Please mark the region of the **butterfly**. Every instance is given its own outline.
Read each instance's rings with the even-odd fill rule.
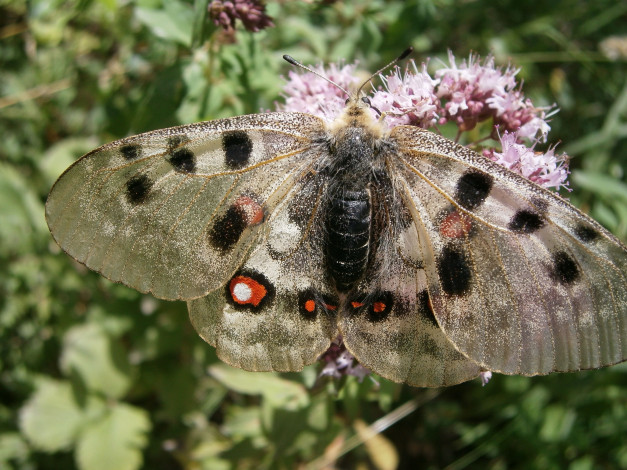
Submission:
[[[531,375],[596,368],[627,360],[627,248],[602,226],[553,193],[441,135],[417,127],[401,125],[388,129],[371,114],[369,101],[362,94],[361,90],[350,94],[343,112],[332,124],[307,113],[279,112],[241,116],[153,131],[111,142],[85,155],[64,172],[52,188],[46,206],[46,218],[54,239],[70,256],[109,279],[166,300],[186,300],[193,325],[224,362],[250,371],[296,371],[316,361],[338,335],[359,362],[385,378],[418,386],[443,386],[468,381],[486,370],[509,374]]]

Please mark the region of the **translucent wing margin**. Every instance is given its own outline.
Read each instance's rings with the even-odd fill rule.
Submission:
[[[307,152],[313,139],[325,131],[322,120],[303,113],[268,113],[207,122],[150,132],[110,143],[82,157],[61,176],[52,189],[46,205],[46,218],[54,238],[67,253],[85,265],[112,280],[165,299],[189,299],[201,296],[223,284],[228,276],[243,262],[269,215],[307,164]]]
[[[415,222],[434,314],[444,332],[458,350],[487,369],[504,373],[530,375],[595,368],[627,360],[627,248],[597,223],[557,196],[475,153],[436,134],[412,127],[400,126],[391,131],[391,139],[401,151],[390,163],[400,177],[403,196]]]

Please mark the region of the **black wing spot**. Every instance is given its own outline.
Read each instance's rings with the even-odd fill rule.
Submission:
[[[581,273],[577,264],[573,258],[567,253],[563,251],[558,251],[553,256],[553,278],[563,285],[569,285],[579,279]]]
[[[515,232],[523,234],[530,234],[535,232],[545,225],[545,219],[539,214],[529,210],[519,210],[513,217],[508,226],[509,229]]]
[[[371,322],[380,322],[386,320],[392,310],[394,303],[394,298],[391,292],[386,291],[384,292],[379,292],[374,296],[369,304],[368,313],[368,320]]]
[[[590,242],[596,240],[601,234],[595,229],[589,226],[582,224],[578,224],[575,228],[574,232],[578,239],[583,242]]]
[[[225,155],[226,164],[229,168],[236,169],[244,167],[248,162],[252,154],[253,144],[246,132],[242,131],[232,131],[228,132],[225,132],[222,137],[222,145]]]
[[[137,144],[129,144],[121,147],[120,152],[127,161],[135,160],[141,156],[141,146]]]
[[[196,161],[194,153],[190,150],[185,148],[180,148],[182,149],[175,150],[168,159],[168,160],[177,171],[187,173],[194,173],[196,169]]]
[[[424,319],[435,327],[439,327],[432,308],[428,294],[426,289],[417,294],[418,306],[418,314]]]
[[[488,174],[474,170],[470,170],[463,175],[457,182],[455,199],[463,207],[469,210],[473,210],[483,203],[492,189],[494,180],[492,176]]]
[[[222,217],[216,220],[209,232],[209,239],[213,246],[224,251],[230,250],[237,242],[248,225],[246,213],[240,206],[234,205],[227,210]]]
[[[173,154],[178,148],[185,144],[189,142],[189,138],[188,138],[184,136],[173,136],[168,138],[168,152],[169,154]]]
[[[141,204],[147,199],[153,184],[153,183],[147,175],[143,174],[139,174],[128,180],[126,184],[126,192],[127,200],[132,204]]]
[[[470,287],[472,278],[471,269],[467,256],[462,249],[449,245],[444,248],[437,263],[438,271],[443,291],[447,294],[458,296],[467,293]]]

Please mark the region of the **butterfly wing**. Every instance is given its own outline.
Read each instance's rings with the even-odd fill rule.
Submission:
[[[361,363],[380,375],[397,382],[405,382],[415,386],[430,387],[453,385],[472,379],[480,373],[480,367],[457,351],[438,325],[431,306],[416,224],[395,193],[392,180],[380,175],[371,189],[374,218],[375,255],[363,279],[347,297],[342,306],[340,318],[340,327],[345,345]]]
[[[424,271],[401,257],[398,250],[388,251],[382,246],[377,253],[377,258],[365,278],[349,296],[340,316],[340,327],[345,345],[361,363],[376,373],[391,380],[421,387],[432,387],[452,385],[472,379],[480,373],[480,367],[457,351],[439,327],[432,310]],[[417,231],[412,223],[401,237],[403,243],[414,255],[418,247],[416,237]],[[384,264],[385,270],[379,269]]]
[[[317,360],[338,334],[336,316],[339,302],[327,277],[323,276],[323,259],[322,238],[317,228],[321,227],[317,201],[323,180],[314,173],[310,173],[295,184],[266,222],[268,230],[261,236],[250,256],[225,285],[205,297],[189,301],[188,306],[192,323],[202,338],[216,348],[218,356],[228,364],[252,371],[297,371]]]
[[[402,180],[402,193],[417,228],[430,299],[437,322],[458,350],[487,369],[504,373],[531,375],[594,368],[627,360],[627,251],[624,245],[594,221],[557,196],[464,147],[430,132],[407,126],[400,126],[392,130],[390,137],[402,150],[392,164]]]
[[[46,205],[46,217],[52,234],[61,247],[75,259],[112,280],[165,299],[189,299],[201,296],[223,284],[249,254],[256,239],[263,229],[265,220],[292,185],[308,158],[306,154],[312,139],[323,131],[323,121],[313,116],[300,113],[268,113],[220,120],[160,130],[131,137],[108,144],[84,156],[66,171],[54,185]]]

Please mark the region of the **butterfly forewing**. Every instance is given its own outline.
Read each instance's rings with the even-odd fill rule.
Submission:
[[[397,168],[404,178],[405,199],[416,222],[434,314],[446,335],[462,353],[489,370],[530,375],[592,368],[624,361],[627,357],[627,332],[625,322],[627,307],[627,271],[625,249],[612,235],[557,196],[446,139],[418,129],[397,126],[391,133],[402,150]]]
[[[313,116],[296,113],[268,113],[165,129],[117,141],[102,147],[81,158],[60,178],[51,191],[46,207],[48,224],[55,239],[74,258],[111,279],[166,299],[191,298],[198,297],[222,285],[230,273],[244,261],[266,216],[290,188],[303,158],[303,151],[311,145],[311,137],[321,133],[323,121]]]

